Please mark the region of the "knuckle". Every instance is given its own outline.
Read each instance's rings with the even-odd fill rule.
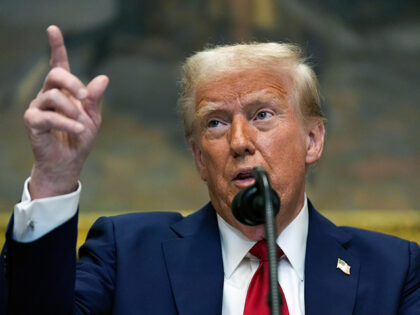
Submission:
[[[51,74],[51,75],[55,76],[59,76],[62,75],[63,71],[63,69],[59,67],[55,67],[53,68],[52,68],[50,72]]]
[[[31,108],[30,108],[26,110],[23,117],[25,125],[29,126],[33,124],[35,124],[34,123],[36,119],[36,115],[35,111]]]
[[[49,72],[46,79],[47,82],[55,82],[59,81],[63,74],[63,69],[62,69],[58,67],[53,67]]]
[[[53,120],[49,112],[44,112],[44,114],[42,120],[45,124],[50,126],[52,124]]]
[[[84,86],[83,85],[78,79],[75,78],[71,81],[70,86],[72,87],[70,87],[73,92],[74,90],[74,93],[78,93],[79,89],[80,89]]]
[[[57,76],[57,69],[59,69],[55,67],[51,69],[47,75],[46,80],[47,81],[54,81]]]
[[[38,103],[38,99],[42,96],[40,95],[38,95],[37,98],[33,99],[30,103],[28,109],[31,108],[37,107],[39,102]]]
[[[55,100],[59,98],[61,96],[61,92],[60,90],[56,88],[53,88],[49,90],[45,93],[46,99],[46,100],[50,101],[50,102]]]
[[[31,110],[32,109],[27,109],[24,113],[23,117],[25,124],[29,123],[30,120],[32,115]]]
[[[38,100],[34,106],[35,107],[41,109],[41,110],[44,109],[51,107],[54,103],[55,98],[54,97],[54,93],[55,95],[54,89],[50,89],[52,90],[48,90],[41,94]]]
[[[54,87],[59,87],[63,88],[67,90],[71,93],[77,92],[83,85],[75,76],[66,70],[60,67],[56,67],[51,69],[46,78],[44,84],[48,90],[52,89]]]

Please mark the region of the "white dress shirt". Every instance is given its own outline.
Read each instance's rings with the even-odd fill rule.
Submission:
[[[259,259],[248,252],[256,242],[248,239],[235,228],[227,224],[218,214],[217,218],[221,239],[223,264],[224,266],[224,282],[222,315],[236,315],[243,314],[247,291],[252,278],[259,265]],[[305,314],[304,296],[304,268],[306,248],[306,242],[308,230],[308,211],[306,195],[303,208],[298,215],[283,231],[277,239],[277,243],[284,253],[279,262],[278,271],[279,281],[285,296],[287,302],[290,315],[301,315]]]
[[[222,314],[227,315],[243,314],[247,290],[253,275],[259,266],[259,260],[248,252],[256,242],[248,239],[236,229],[225,222],[221,217],[217,217],[221,240],[222,255],[224,268],[224,284]],[[68,220],[76,213],[81,191],[81,183],[75,192],[60,196],[31,200],[28,188],[29,178],[25,182],[21,202],[14,207],[13,239],[20,242],[30,242],[38,239]],[[304,267],[308,226],[308,214],[307,201],[305,196],[305,203],[299,214],[283,231],[277,239],[277,243],[285,253],[279,263],[279,281],[285,295],[290,315],[304,315]]]
[[[14,212],[13,239],[19,242],[30,242],[38,239],[67,221],[76,213],[78,206],[81,190],[81,185],[79,181],[77,190],[69,194],[58,196],[33,200],[32,200],[29,192],[28,185],[30,178],[25,181],[21,202],[15,205]]]

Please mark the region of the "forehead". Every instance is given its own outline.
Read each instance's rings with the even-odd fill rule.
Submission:
[[[263,97],[264,93],[256,93],[264,91],[278,97],[285,98],[289,95],[287,77],[273,71],[257,69],[251,69],[235,72],[223,73],[211,80],[206,80],[197,86],[196,95],[196,110],[200,103],[204,101],[219,102],[228,101],[231,99],[240,99],[252,94]]]

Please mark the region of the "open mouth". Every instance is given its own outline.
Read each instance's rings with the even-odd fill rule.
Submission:
[[[233,181],[240,186],[247,186],[252,185],[255,181],[255,180],[252,175],[251,169],[246,169],[248,170],[244,170],[240,171],[234,176]]]

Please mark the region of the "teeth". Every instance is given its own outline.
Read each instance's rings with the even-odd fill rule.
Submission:
[[[248,173],[240,173],[242,174],[238,174],[237,178],[240,179],[248,179],[253,177]]]

